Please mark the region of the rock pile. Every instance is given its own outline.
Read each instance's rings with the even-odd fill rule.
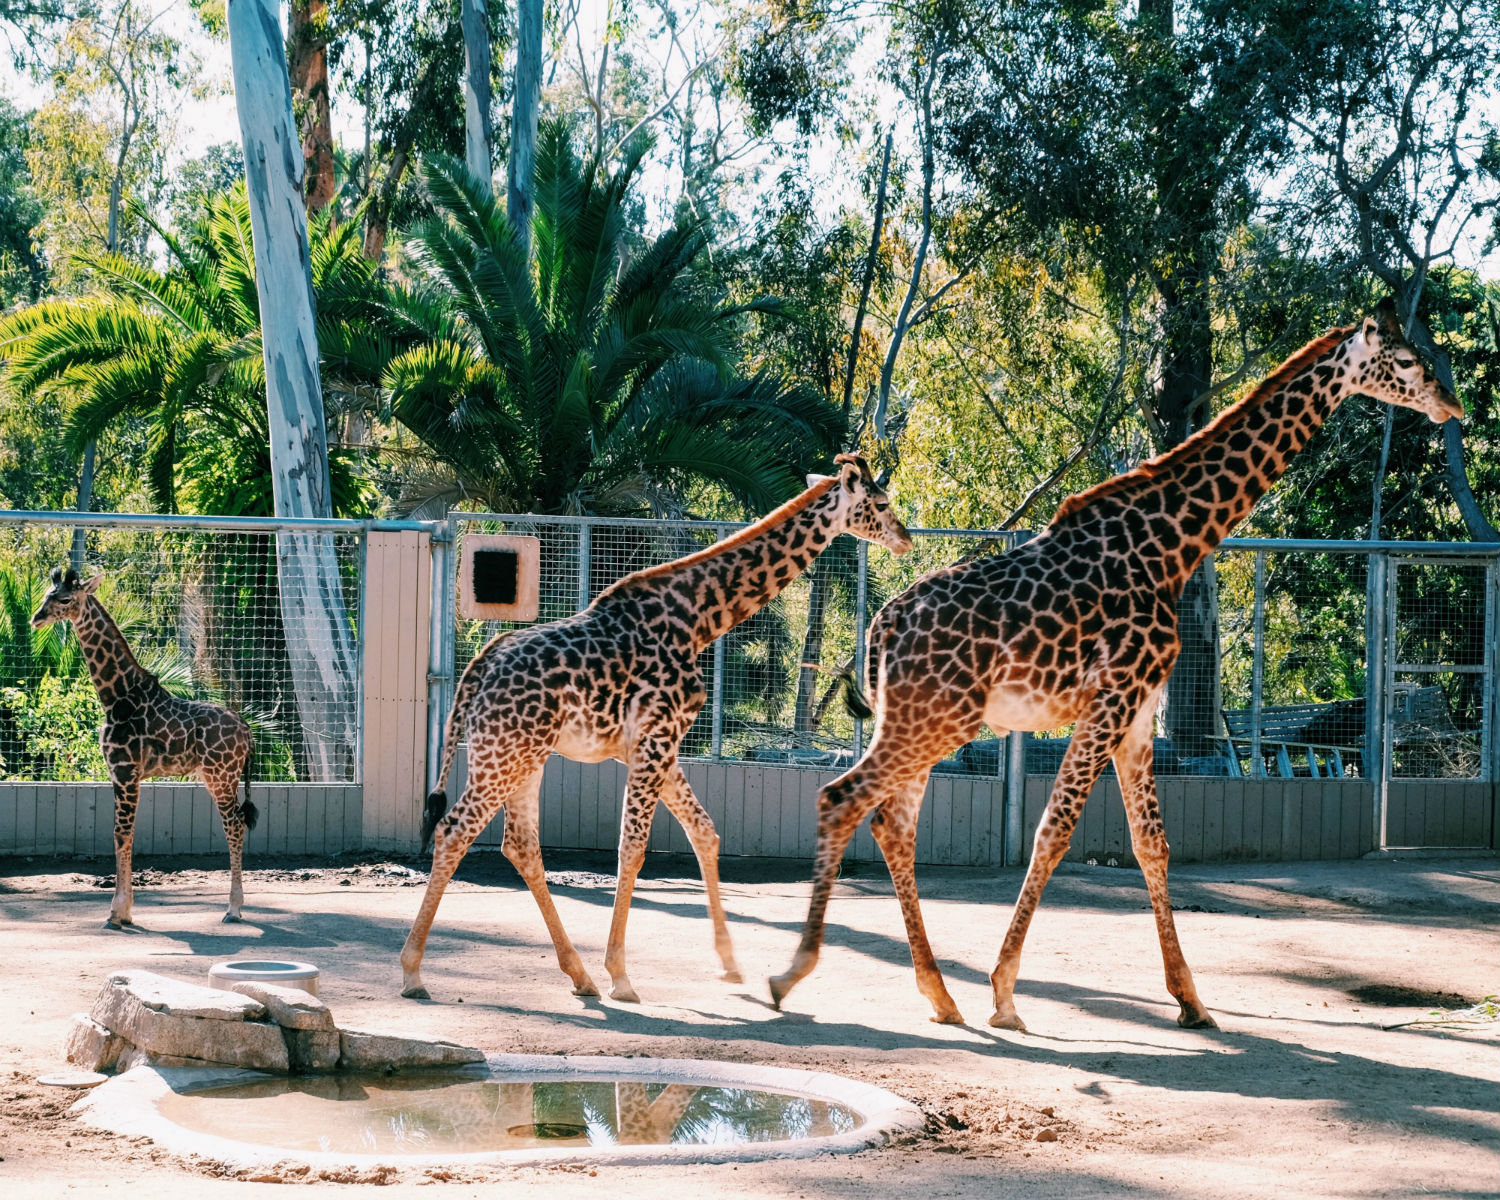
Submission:
[[[123,1072],[141,1064],[169,1067],[241,1067],[276,1073],[321,1073],[337,1071],[389,1071],[483,1062],[483,1052],[448,1041],[338,1028],[326,1003],[302,990],[261,982],[239,982],[226,991],[176,980],[147,971],[122,971],[111,974],[88,1014],[76,1014],[64,1049],[67,1060],[86,1071]]]

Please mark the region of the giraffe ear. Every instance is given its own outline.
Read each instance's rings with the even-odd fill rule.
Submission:
[[[104,577],[101,572],[81,584],[80,589],[85,595],[91,595],[98,589]]]
[[[829,478],[828,476],[822,475],[815,473],[810,473],[806,475],[806,483],[809,488],[815,487]]]
[[[856,486],[862,479],[862,474],[859,466],[854,463],[846,462],[842,466],[840,472],[840,479],[842,487],[847,491],[853,492]]]

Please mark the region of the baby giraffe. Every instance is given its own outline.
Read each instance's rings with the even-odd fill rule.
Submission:
[[[101,574],[82,582],[74,571],[53,570],[52,585],[31,622],[38,629],[59,620],[72,622],[105,715],[100,741],[115,793],[114,839],[116,860],[116,885],[106,928],[117,929],[132,925],[132,847],[140,784],[146,778],[198,774],[219,809],[230,854],[231,886],[226,922],[240,922],[243,899],[241,874],[243,841],[258,815],[249,798],[252,739],[250,727],[240,716],[217,706],[175,697],[138,663],[120,631],[95,594],[103,578]],[[237,803],[240,781],[245,785],[245,803]]]
[[[485,646],[462,675],[448,720],[438,789],[428,798],[423,840],[436,830],[432,870],[423,901],[401,955],[404,997],[429,998],[419,972],[426,940],[443,891],[472,842],[503,807],[507,812],[501,848],[522,875],[542,911],[560,963],[579,996],[599,994],[562,926],[546,885],[539,843],[538,798],[544,764],[553,752],[584,763],[615,757],[628,765],[616,895],[605,960],[615,1000],[638,1001],[625,969],[624,938],[628,910],[658,799],[685,828],[699,863],[725,979],[740,980],[720,898],[717,862],[719,840],[709,815],[694,795],[678,761],[678,745],[707,698],[698,659],[713,642],[771,601],[840,534],[848,533],[906,553],[912,542],[861,458],[839,455],[837,476],[813,480],[804,493],[735,535],[679,560],[633,573],[604,590],[587,609],[563,620],[498,635]],[[445,788],[458,742],[467,730],[468,778],[464,794],[445,815]]]
[[[919,908],[913,865],[919,811],[932,765],[988,726],[996,732],[1076,725],[1036,832],[1030,864],[991,978],[994,1005],[991,1026],[1023,1031],[1013,998],[1023,940],[1049,876],[1064,854],[1086,799],[1108,761],[1116,767],[1135,854],[1149,889],[1170,993],[1179,1004],[1181,1026],[1210,1027],[1216,1023],[1199,997],[1178,941],[1167,890],[1168,848],[1153,775],[1152,714],[1179,652],[1175,607],[1185,583],[1207,555],[1245,517],[1344,398],[1360,394],[1425,414],[1436,423],[1462,416],[1462,409],[1417,357],[1387,304],[1360,324],[1334,329],[1300,349],[1250,393],[1185,442],[1133,470],[1064,501],[1046,532],[1016,549],[929,573],[889,602],[873,620],[868,641],[868,673],[877,725],[861,761],[821,790],[813,896],[800,944],[788,972],[769,980],[776,1007],[817,962],[831,887],[848,840],[868,813],[903,911],[918,984],[940,1023],[962,1022],[929,947]]]

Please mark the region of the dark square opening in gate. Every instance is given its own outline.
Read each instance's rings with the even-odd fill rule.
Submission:
[[[519,582],[519,554],[513,549],[476,549],[472,555],[471,568],[472,595],[475,602],[481,604],[516,604]]]

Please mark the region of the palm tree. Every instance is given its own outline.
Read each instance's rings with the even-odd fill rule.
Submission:
[[[63,432],[70,453],[80,453],[88,442],[132,420],[146,422],[149,440],[145,484],[160,511],[175,512],[181,502],[198,511],[224,515],[273,514],[264,372],[248,203],[243,186],[206,199],[204,217],[180,240],[152,221],[168,249],[169,265],[160,271],[107,251],[80,255],[98,290],[84,298],[47,300],[0,319],[0,356],[6,360],[4,380],[11,395],[23,400],[45,389],[61,388],[76,397]],[[378,381],[379,365],[393,349],[370,333],[380,284],[360,252],[357,221],[334,228],[326,216],[311,225],[313,284],[318,303],[320,343],[326,344],[325,387],[332,397],[353,397]],[[329,464],[336,512],[345,515],[367,511],[371,499],[348,453],[334,453]]]
[[[709,293],[692,269],[707,245],[703,227],[685,219],[653,240],[637,243],[627,229],[627,201],[646,146],[634,146],[614,173],[576,156],[566,123],[550,122],[539,135],[529,253],[487,191],[457,161],[435,158],[425,162],[419,175],[436,214],[409,237],[410,284],[390,291],[386,326],[391,342],[416,342],[390,362],[384,375],[393,415],[451,469],[449,497],[466,496],[498,511],[623,513],[680,509],[687,491],[705,485],[761,510],[800,488],[800,468],[828,455],[838,412],[816,393],[766,375],[740,376],[733,367],[734,340],[742,314],[775,309],[769,300],[731,307]]]

